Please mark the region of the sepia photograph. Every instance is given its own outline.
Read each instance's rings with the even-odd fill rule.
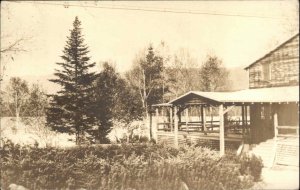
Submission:
[[[0,190],[295,190],[299,188],[299,0],[245,0],[151,1],[37,1],[5,0],[1,3],[0,79]]]

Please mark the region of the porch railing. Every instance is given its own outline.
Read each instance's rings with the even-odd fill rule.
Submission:
[[[192,132],[214,133],[219,133],[219,121],[207,121],[205,124],[205,129],[202,122],[196,121],[191,121],[189,122],[179,122],[178,125],[178,129],[179,131]],[[250,125],[250,121],[249,120],[243,124],[242,122],[238,120],[239,121],[230,121],[226,122],[225,127],[225,133],[240,134],[246,133],[249,129]],[[160,131],[172,131],[174,130],[174,126],[173,125],[172,127],[170,122],[159,122],[161,123],[157,123],[157,129]]]
[[[278,132],[278,136],[298,136],[299,134],[299,126],[277,126]]]

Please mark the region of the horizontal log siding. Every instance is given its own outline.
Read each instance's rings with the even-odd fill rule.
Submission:
[[[281,47],[253,65],[249,69],[249,87],[252,88],[277,87],[275,86],[290,86],[299,85],[299,35]],[[270,64],[271,80],[264,79],[263,74],[263,64]]]

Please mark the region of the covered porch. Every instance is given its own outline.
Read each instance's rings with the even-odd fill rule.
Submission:
[[[248,143],[246,144],[256,143],[275,136],[282,135],[277,132],[283,129],[296,129],[294,136],[298,136],[299,123],[295,122],[291,125],[280,126],[278,123],[283,123],[283,112],[287,115],[298,115],[298,102],[299,96],[298,91],[299,87],[282,87],[280,88],[256,89],[250,89],[233,92],[205,92],[191,91],[167,103],[154,105],[155,113],[155,119],[151,127],[153,136],[158,143],[164,142],[173,145],[177,147],[184,143],[195,143],[198,141],[208,140],[215,143],[220,151],[220,155],[223,155],[226,147],[233,144],[237,144]],[[286,114],[282,107],[294,106],[295,110],[289,110],[296,113]],[[271,109],[264,109],[264,113],[257,108],[268,107]],[[264,121],[260,119],[261,114],[269,114],[264,116]]]

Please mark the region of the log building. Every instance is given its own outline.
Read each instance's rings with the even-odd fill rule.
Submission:
[[[238,149],[238,152],[249,151],[262,157],[265,166],[273,166],[274,164],[293,165],[299,166],[299,53],[299,33],[276,48],[245,68],[249,74],[249,89],[232,92],[209,92],[191,91],[167,103],[154,105],[156,111],[154,122],[151,127],[152,133],[157,142],[169,144],[177,147],[187,143],[208,143],[220,150],[220,155],[225,154],[225,148]],[[233,112],[233,108],[239,109],[240,116]]]

